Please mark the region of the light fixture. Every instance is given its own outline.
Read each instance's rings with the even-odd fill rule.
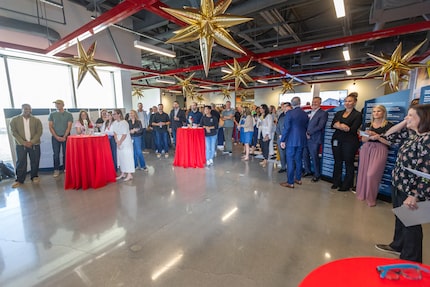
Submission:
[[[173,85],[177,83],[176,82],[172,80],[162,78],[158,78],[157,77],[156,82],[160,83],[164,83]]]
[[[202,89],[212,90],[213,88],[210,86],[200,86],[201,90]]]
[[[345,11],[344,0],[333,0],[333,1],[335,8],[337,18],[340,18],[345,16]]]
[[[162,55],[173,58],[177,57],[176,56],[176,52],[159,47],[146,43],[135,40],[134,43],[134,47]]]
[[[39,0],[39,1],[52,6],[62,9],[64,8],[62,3],[58,3],[48,0]]]
[[[182,91],[174,90],[168,90],[168,92],[175,94],[182,94]]]
[[[349,70],[346,70],[346,74],[349,76],[353,75],[352,74],[351,70],[347,69]]]
[[[259,79],[259,80],[256,81],[263,84],[268,84],[268,81],[263,80]]]
[[[221,67],[221,72],[230,74],[233,72],[231,70],[223,67],[222,69]]]
[[[344,47],[342,52],[343,54],[343,58],[344,56],[345,61],[349,61],[350,60],[350,56],[348,47]]]

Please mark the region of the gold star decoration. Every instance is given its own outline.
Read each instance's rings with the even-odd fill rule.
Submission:
[[[186,96],[191,95],[193,94],[194,86],[191,82],[192,79],[195,73],[193,73],[188,77],[184,79],[182,79],[175,75],[174,76],[178,81],[180,86],[182,87],[183,95]]]
[[[399,86],[400,82],[407,82],[409,78],[409,71],[417,67],[425,67],[428,65],[422,64],[413,64],[409,62],[413,56],[426,41],[426,39],[412,49],[408,52],[402,57],[402,42],[398,45],[391,56],[382,55],[378,56],[368,53],[366,54],[378,63],[382,65],[381,66],[365,75],[365,77],[376,75],[383,75],[383,83],[378,87],[383,86],[388,84],[392,91],[395,92],[399,90]]]
[[[205,101],[204,97],[202,95],[198,94],[197,94],[196,98],[198,103],[200,104]]]
[[[232,72],[222,77],[222,81],[223,80],[235,79],[235,90],[237,90],[240,84],[241,83],[242,83],[247,87],[248,87],[247,82],[252,82],[254,81],[248,74],[251,70],[255,68],[255,66],[249,67],[250,63],[251,63],[251,59],[249,60],[247,64],[243,67],[240,66],[236,59],[234,59],[234,64],[232,67],[230,64],[226,63],[226,64],[230,69]]]
[[[88,72],[102,85],[101,81],[95,69],[96,66],[104,66],[105,64],[98,62],[94,60],[94,56],[96,47],[96,42],[93,43],[86,52],[83,47],[79,40],[77,41],[78,55],[72,58],[58,58],[60,60],[79,67],[78,76],[78,81],[77,88],[80,85],[87,72]]]
[[[223,94],[223,99],[225,100],[229,100],[231,97],[229,89],[230,87],[230,83],[227,88],[222,88],[221,91],[222,96]]]
[[[242,102],[247,100],[247,92],[246,91],[242,91],[239,95],[240,98]]]
[[[281,93],[284,94],[288,92],[289,91],[291,91],[295,93],[294,86],[298,85],[297,83],[293,83],[294,78],[291,78],[290,81],[284,80],[286,79],[281,80],[282,85],[282,89]]]
[[[136,87],[133,87],[132,96],[137,96],[138,99],[142,97],[143,99],[144,95],[143,97],[143,92],[140,88]]]
[[[252,18],[243,17],[235,15],[223,14],[231,4],[232,0],[220,0],[214,5],[213,0],[201,0],[201,6],[200,10],[192,7],[186,7],[179,9],[160,7],[163,11],[190,25],[174,32],[175,36],[168,40],[167,43],[184,42],[190,42],[199,39],[200,43],[200,48],[204,69],[207,77],[210,65],[212,49],[215,42],[224,47],[240,53],[247,54],[233,38],[228,32],[226,28],[252,20]]]

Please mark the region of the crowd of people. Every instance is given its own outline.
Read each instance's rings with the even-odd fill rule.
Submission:
[[[286,173],[286,181],[279,184],[290,189],[303,184],[302,177],[312,176],[311,182],[318,182],[321,177],[320,149],[328,119],[328,113],[321,109],[321,98],[313,97],[310,114],[301,109],[301,98],[293,97],[290,102],[282,103],[278,108],[264,104],[259,107],[249,106],[232,108],[230,100],[223,106],[208,105],[199,108],[197,103],[192,103],[189,110],[180,109],[178,101],[173,103],[173,109],[167,115],[162,104],[150,108],[149,113],[144,110],[142,103],[124,115],[121,109],[101,110],[100,117],[93,123],[86,111],[80,111],[78,120],[74,123],[72,114],[66,111],[62,100],[55,100],[56,111],[48,116],[49,128],[52,138],[54,177],[60,176],[60,150],[63,155],[62,162],[65,167],[65,153],[67,138],[74,128],[77,134],[86,134],[92,130],[108,135],[115,170],[119,172],[116,180],[131,181],[136,169],[148,171],[144,155],[153,150],[157,158],[169,158],[169,149],[175,148],[177,128],[189,125],[204,128],[206,151],[206,166],[212,167],[220,145],[225,155],[232,155],[234,145],[239,144],[243,145],[242,161],[249,161],[251,156],[255,155],[257,146],[261,149],[261,167],[266,167],[269,160],[277,158],[280,164],[279,173]],[[343,109],[337,112],[329,125],[334,131],[331,141],[334,163],[331,188],[343,192],[351,190],[354,186],[355,170],[354,164],[357,153],[359,154],[359,165],[356,184],[356,197],[375,207],[381,179],[387,159],[389,146],[396,143],[400,148],[393,173],[393,207],[404,205],[411,209],[418,208],[417,202],[430,199],[429,181],[410,172],[406,168],[418,170],[430,174],[430,104],[410,106],[404,121],[396,125],[388,121],[386,108],[380,104],[373,107],[370,122],[362,125],[363,114],[356,110],[357,93],[351,93],[345,99]],[[31,160],[31,181],[39,183],[40,138],[42,134],[42,125],[39,118],[32,116],[30,104],[24,104],[20,115],[13,118],[9,124],[16,144],[16,180],[11,187],[17,188],[24,182],[27,172],[27,155]],[[396,218],[394,239],[390,245],[377,244],[379,250],[401,254],[399,258],[422,262],[422,230],[420,225],[407,227]]]

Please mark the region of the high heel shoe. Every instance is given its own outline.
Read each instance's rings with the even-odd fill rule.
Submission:
[[[126,176],[124,175],[126,174],[121,174],[120,176],[116,177],[116,180],[118,180]]]
[[[262,160],[264,161],[260,162],[260,164],[262,167],[266,167],[267,163],[267,160]]]
[[[128,176],[124,179],[124,183],[126,181],[132,180],[134,178],[130,175]]]
[[[244,161],[248,161],[249,159],[249,157],[242,157],[243,162]]]

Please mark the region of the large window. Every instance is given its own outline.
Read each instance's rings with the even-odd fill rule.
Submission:
[[[76,97],[76,106],[86,108],[110,108],[115,107],[115,93],[113,73],[109,71],[96,68],[97,73],[103,85],[100,85],[94,77],[88,72],[84,79],[82,81],[79,87],[77,87],[78,72],[78,68],[73,68],[73,73],[75,81]]]
[[[9,147],[6,143],[8,143],[8,139],[7,130],[4,113],[4,108],[10,108],[11,106],[10,98],[9,87],[6,75],[5,67],[4,62],[4,58],[0,56],[0,142],[2,143],[0,146],[0,160],[7,162],[13,161]]]
[[[65,103],[65,107],[73,107],[73,91],[70,73],[70,69],[67,65],[63,65],[51,63],[46,63],[30,60],[7,58],[7,62],[10,78],[12,94],[15,108],[19,108],[22,104],[26,103],[30,104],[33,108],[54,108],[53,101],[57,99],[62,99]]]

